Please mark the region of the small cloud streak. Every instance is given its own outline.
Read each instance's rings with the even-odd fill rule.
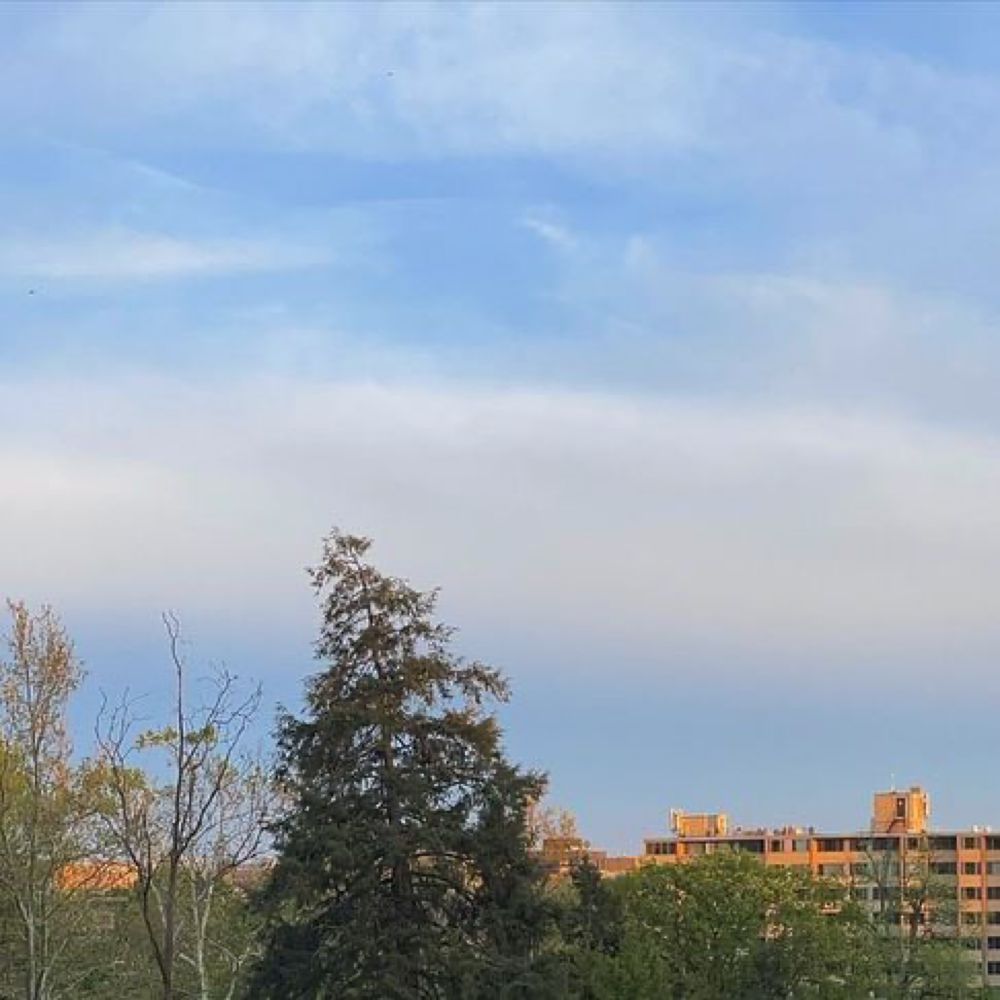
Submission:
[[[566,252],[575,251],[578,247],[578,241],[571,231],[566,227],[536,214],[529,214],[522,219],[521,223],[525,228],[534,233],[543,241],[558,250]]]
[[[324,254],[302,248],[251,240],[193,240],[162,234],[114,228],[83,234],[72,234],[59,239],[9,238],[0,247],[0,275],[11,277],[109,281],[156,280],[264,271],[288,270],[320,264],[328,259]]]

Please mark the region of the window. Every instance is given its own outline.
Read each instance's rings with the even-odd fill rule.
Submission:
[[[819,840],[818,847],[819,851],[828,853],[833,852],[840,852],[843,848],[843,840],[834,838],[828,838]]]
[[[851,864],[850,869],[851,873],[854,877],[863,878],[870,877],[871,871],[871,867],[869,863],[865,862]]]
[[[897,797],[896,802],[896,819],[906,819],[906,797]]]
[[[963,849],[975,849],[977,846],[977,838],[973,837],[963,837]]]
[[[842,877],[845,873],[845,866],[842,864],[821,864],[819,867],[819,875],[826,877]]]
[[[963,862],[963,875],[977,875],[981,874],[981,867],[979,862]]]
[[[941,875],[948,875],[953,876],[957,874],[957,866],[956,862],[930,862],[929,869],[932,874]]]
[[[987,862],[986,869],[988,875],[1000,875],[1000,862],[994,861],[990,862]]]
[[[962,893],[962,898],[968,900],[977,900],[982,898],[981,887],[963,887],[961,891]],[[1000,891],[1000,887],[997,887],[999,893]],[[1000,898],[999,896],[995,898]]]
[[[987,940],[987,948],[990,950],[1000,950],[1000,936],[990,936]]]
[[[646,853],[650,855],[671,855],[676,854],[676,843],[668,841],[652,841],[647,843]]]
[[[865,887],[858,887],[856,886],[851,888],[850,893],[851,898],[856,901],[867,901],[869,898],[869,890]]]
[[[981,914],[978,912],[963,912],[961,915],[963,924],[968,925],[975,925],[981,923]],[[988,914],[988,918],[994,915],[992,914]]]
[[[920,848],[920,842],[918,838],[914,838],[910,837],[907,842],[907,849],[910,851],[918,851]]]
[[[771,840],[770,845],[770,851],[773,853],[781,853],[784,849],[782,840]]]
[[[939,836],[931,836],[928,841],[928,848],[932,851],[952,851],[956,850],[957,843],[955,837]],[[999,840],[1000,838],[993,838]]]
[[[966,937],[961,939],[962,944],[966,949],[973,950],[979,950],[981,947],[981,938],[977,937]]]
[[[992,925],[1000,925],[1000,912],[989,912],[986,916],[986,920],[987,924]]]
[[[987,888],[987,898],[991,900],[1000,900],[1000,886],[992,886]]]
[[[871,850],[878,852],[897,852],[899,848],[899,841],[895,838],[874,838],[871,843]]]
[[[808,850],[808,840],[804,838],[798,838],[791,842],[791,848],[793,852],[806,853]]]
[[[991,976],[1000,975],[1000,962],[987,962],[987,974]]]
[[[986,849],[992,851],[1000,851],[1000,837],[996,836],[988,836],[986,839]]]

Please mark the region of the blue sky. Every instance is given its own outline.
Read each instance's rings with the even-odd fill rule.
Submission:
[[[309,663],[314,612],[303,572],[331,524],[373,535],[383,566],[442,592],[442,613],[461,627],[461,648],[508,670],[516,696],[503,713],[513,754],[550,770],[553,800],[575,810],[594,841],[625,850],[663,828],[668,807],[729,808],[737,822],[863,825],[870,792],[891,779],[928,785],[940,823],[1000,822],[994,710],[1000,702],[1000,339],[1000,60],[995,6],[833,6],[7,5],[0,13],[0,573],[4,591],[58,606],[92,674],[81,717],[101,686],[158,690],[166,675],[159,612],[174,607],[186,620],[195,660],[224,662],[263,681],[269,702],[294,700]]]

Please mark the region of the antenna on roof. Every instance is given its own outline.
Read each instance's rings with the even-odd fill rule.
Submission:
[[[895,776],[893,772],[890,772],[890,790],[894,792],[896,788],[895,783]]]

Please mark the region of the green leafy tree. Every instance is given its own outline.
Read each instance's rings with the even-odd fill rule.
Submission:
[[[274,829],[278,863],[259,904],[268,921],[263,952],[250,993],[257,998],[449,998],[554,996],[552,982],[540,947],[548,916],[539,869],[529,853],[527,812],[543,791],[543,779],[506,761],[497,723],[484,706],[507,696],[507,684],[497,671],[477,662],[466,662],[451,651],[452,629],[433,620],[436,594],[418,592],[404,581],[383,574],[367,561],[369,540],[335,531],[325,540],[322,561],[310,574],[323,611],[316,655],[327,667],[308,682],[305,717],[283,716],[279,729],[279,775],[288,807]]]
[[[68,635],[54,612],[46,606],[34,614],[23,602],[8,602],[9,622],[5,654],[0,662],[0,929],[6,931],[0,952],[0,987],[27,1000],[44,1000],[73,994],[78,977],[89,968],[87,952],[79,946],[90,938],[89,876],[100,877],[97,817],[101,802],[92,793],[88,767],[73,762],[67,722],[68,703],[84,676]],[[68,883],[63,877],[68,869],[84,859],[87,865]]]
[[[726,853],[680,865],[647,867],[613,881],[607,890],[617,898],[622,920],[614,948],[594,948],[576,956],[584,975],[580,994],[600,1000],[784,1000],[788,998],[867,998],[880,980],[870,921],[861,909],[843,900],[840,889],[796,871],[766,867],[747,855]],[[581,903],[595,891],[585,881],[580,888]]]

